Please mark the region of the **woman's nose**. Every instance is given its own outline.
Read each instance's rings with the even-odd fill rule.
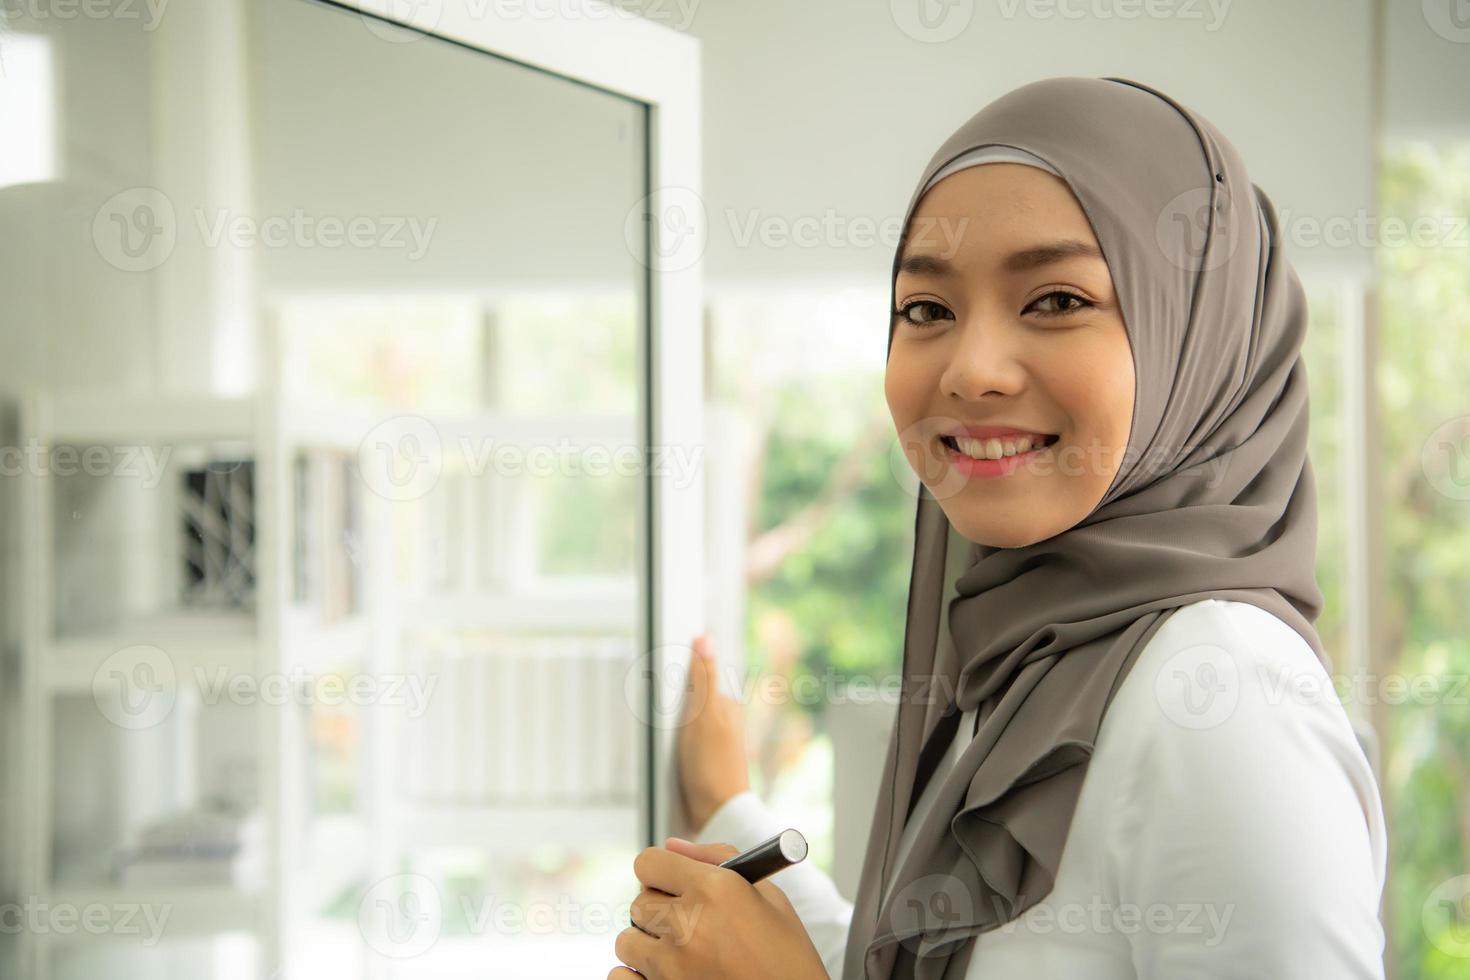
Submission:
[[[951,335],[956,338],[941,380],[942,394],[967,401],[976,401],[986,394],[1017,394],[1025,384],[1025,370],[1019,359],[1014,332],[992,321],[968,321]]]

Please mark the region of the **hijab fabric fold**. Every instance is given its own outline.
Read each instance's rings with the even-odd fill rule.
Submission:
[[[961,126],[934,154],[909,201],[903,224],[906,240],[917,203],[944,169],[982,147],[1004,147],[1035,159],[1066,182],[1087,216],[1107,262],[1128,333],[1136,375],[1135,409],[1122,465],[1096,508],[1076,525],[1044,541],[1007,550],[960,539],[928,486],[920,482],[904,645],[902,697],[888,749],[847,943],[842,980],[960,980],[968,968],[976,936],[1017,918],[1050,893],[1104,712],[1141,650],[1174,609],[1211,597],[1257,604],[1294,628],[1331,670],[1313,624],[1323,603],[1314,570],[1317,526],[1314,477],[1307,453],[1308,393],[1301,348],[1307,323],[1304,290],[1279,247],[1276,208],[1250,180],[1237,151],[1208,121],[1148,85],[1121,78],[1055,77],[1027,84],[993,101]],[[953,738],[958,711],[977,711],[974,736],[938,788],[901,862],[896,860],[924,746]],[[958,580],[945,579],[950,547],[964,547]]]

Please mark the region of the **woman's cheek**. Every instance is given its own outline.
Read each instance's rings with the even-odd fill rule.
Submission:
[[[928,400],[922,388],[922,374],[914,358],[895,350],[889,361],[885,376],[885,394],[896,429],[901,432],[917,421],[920,413]]]

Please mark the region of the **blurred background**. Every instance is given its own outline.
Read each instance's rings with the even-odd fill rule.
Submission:
[[[655,712],[660,682],[658,610],[700,586],[687,623],[712,631],[731,688],[746,704],[753,788],[814,843],[812,858],[852,897],[893,707],[873,690],[898,672],[915,499],[882,396],[888,281],[901,212],[930,154],[962,121],[1003,92],[1046,75],[1124,76],[1160,88],[1218,124],[1273,202],[1308,296],[1313,458],[1320,496],[1321,629],[1344,705],[1370,747],[1390,824],[1386,973],[1402,980],[1470,976],[1470,110],[1470,14],[1460,0],[891,0],[884,2],[383,0],[0,0],[0,912],[0,976],[26,978],[605,976],[635,888],[628,865],[657,822],[669,724]],[[646,98],[580,77],[654,71],[698,112],[677,132]],[[556,38],[555,24],[580,33],[560,72],[464,38]],[[656,527],[678,532],[700,562],[683,584],[655,573]],[[699,419],[701,440],[660,446],[648,434],[659,413]],[[700,506],[665,524],[654,480],[696,489]],[[670,183],[659,148],[684,141],[698,178]],[[659,318],[673,289],[698,300],[692,316]],[[659,362],[657,336],[697,339]]]

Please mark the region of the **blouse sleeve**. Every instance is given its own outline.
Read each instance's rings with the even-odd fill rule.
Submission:
[[[1383,815],[1375,777],[1329,679],[1307,643],[1281,620],[1251,605],[1215,602],[1203,612],[1206,629],[1184,631],[1146,649],[1134,668],[1146,671],[1137,685],[1124,684],[1108,714],[1120,710],[1130,767],[1108,843],[1110,871],[1138,977],[1161,980],[1323,977],[1382,979],[1384,934],[1378,913],[1387,859]]]
[[[807,859],[775,873],[768,879],[782,889],[800,918],[817,950],[830,977],[840,977],[854,905],[841,896],[831,878]],[[744,850],[784,830],[788,827],[753,791],[747,790],[726,801],[713,815],[696,836],[696,843],[727,843]]]

